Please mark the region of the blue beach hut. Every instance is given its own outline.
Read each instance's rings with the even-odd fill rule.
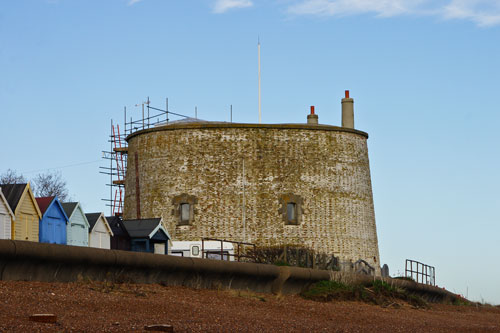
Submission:
[[[67,229],[68,218],[60,202],[56,196],[49,197],[43,197],[35,198],[40,210],[42,217],[39,222],[39,242],[61,244],[66,244],[67,240],[67,234],[66,227]]]
[[[171,246],[171,237],[163,225],[163,222],[161,218],[153,218],[149,219],[123,220],[122,223],[130,238],[131,250],[137,252],[148,252],[158,254],[168,254]]]

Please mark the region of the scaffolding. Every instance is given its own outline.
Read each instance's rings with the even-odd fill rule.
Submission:
[[[110,195],[108,199],[102,199],[110,209],[110,215],[122,215],[123,211],[123,204],[125,185],[125,178],[126,172],[128,147],[125,139],[126,135],[121,133],[119,124],[114,125],[113,120],[111,120],[111,133],[108,140],[110,147],[110,151],[103,151],[103,159],[110,163],[109,165],[100,167],[100,173],[110,176],[109,183],[105,185],[108,186],[110,190]]]
[[[110,135],[108,141],[110,147],[110,151],[102,151],[102,156],[106,163],[106,166],[100,166],[100,173],[109,176],[109,183],[106,184],[110,190],[109,198],[102,199],[110,209],[110,214],[114,216],[121,216],[123,213],[124,205],[123,203],[125,195],[125,182],[127,166],[128,147],[126,137],[134,132],[150,128],[169,124],[174,116],[174,121],[181,119],[192,119],[191,117],[170,111],[168,104],[168,98],[166,99],[165,110],[151,106],[151,102],[148,96],[147,101],[134,105],[141,108],[142,113],[140,117],[135,120],[131,116],[127,122],[127,108],[124,106],[124,128],[122,132],[120,130],[120,124],[115,124],[111,119],[111,124]]]

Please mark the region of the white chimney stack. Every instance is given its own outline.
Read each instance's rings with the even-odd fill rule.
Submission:
[[[354,113],[353,106],[354,102],[352,98],[349,97],[349,90],[345,90],[345,98],[342,99],[342,127],[350,128],[354,129]]]

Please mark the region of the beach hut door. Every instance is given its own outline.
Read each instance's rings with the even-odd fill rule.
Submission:
[[[154,246],[154,253],[157,254],[165,254],[165,244],[163,243],[155,243]]]
[[[0,214],[0,239],[8,239],[10,238],[10,234],[8,238],[6,234],[5,233],[5,225],[4,221],[7,221],[7,215],[3,214]]]

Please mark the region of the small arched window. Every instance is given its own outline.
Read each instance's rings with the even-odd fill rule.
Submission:
[[[182,226],[191,225],[194,221],[195,216],[197,212],[195,206],[197,203],[197,197],[184,193],[174,197],[172,200],[173,207],[172,211],[172,215],[175,217],[177,225]]]
[[[303,203],[302,197],[299,196],[292,193],[288,193],[280,196],[279,200],[280,204],[279,214],[281,214],[284,222],[287,225],[300,225],[301,223],[303,211],[302,207]]]
[[[190,209],[190,204],[188,203],[181,203],[180,206],[180,222],[184,224],[188,224],[191,218]]]
[[[288,202],[287,205],[287,221],[291,224],[296,224],[297,220],[297,207],[296,203],[292,202]]]

